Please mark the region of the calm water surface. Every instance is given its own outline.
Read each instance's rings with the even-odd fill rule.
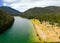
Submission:
[[[0,37],[0,43],[30,43],[30,39],[29,39],[31,34],[30,31],[31,30],[33,29],[33,26],[31,26],[31,22],[27,19],[19,17],[14,17],[15,19],[14,24],[11,26],[13,27],[11,27],[6,31],[4,32],[6,33],[1,34]]]

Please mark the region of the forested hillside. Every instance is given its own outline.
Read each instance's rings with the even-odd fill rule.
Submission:
[[[33,18],[38,19],[41,21],[48,21],[54,24],[55,23],[59,23],[60,25],[60,7],[56,6],[49,6],[47,7],[43,7],[45,8],[38,7],[32,8],[23,13],[21,16],[26,18],[33,19]]]
[[[0,9],[0,33],[5,31],[7,28],[11,26],[14,20],[13,17],[8,14]]]
[[[17,16],[22,13],[10,7],[6,6],[1,6],[0,9],[9,14],[10,15],[15,16]]]

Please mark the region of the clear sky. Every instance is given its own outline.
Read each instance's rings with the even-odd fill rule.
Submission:
[[[30,8],[36,7],[40,7],[53,6],[60,6],[60,0],[0,0],[0,6],[8,6],[20,11],[23,12]]]

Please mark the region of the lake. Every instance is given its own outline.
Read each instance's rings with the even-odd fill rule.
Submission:
[[[12,27],[11,27],[6,31],[2,34],[0,36],[0,43],[32,43],[34,41],[38,41],[34,39],[36,39],[37,38],[33,36],[35,36],[34,32],[34,28],[30,20],[28,19],[23,18],[16,16],[18,17],[14,17],[15,19],[14,23],[13,23]],[[33,41],[32,41],[32,40],[33,40]]]

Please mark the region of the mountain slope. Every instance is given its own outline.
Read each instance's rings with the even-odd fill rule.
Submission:
[[[51,6],[47,7],[43,7],[45,8],[38,7],[32,8],[23,13],[21,16],[29,19],[35,19],[33,18],[38,19],[41,21],[48,21],[52,23],[54,23],[55,22],[60,24],[60,7],[56,6]]]
[[[11,15],[17,15],[21,13],[21,12],[18,11],[12,8],[5,6],[1,6],[0,9],[6,12]]]
[[[60,7],[58,6],[47,6],[49,7],[45,7],[45,9],[48,9],[53,11],[57,13],[58,12],[60,12]]]
[[[31,17],[29,18],[34,18],[38,17],[42,15],[49,14],[50,13],[51,15],[54,11],[47,9],[39,7],[37,7],[29,9],[20,16],[23,16],[28,18]]]
[[[8,26],[9,27],[13,24],[14,18],[5,12],[0,9],[0,33],[4,32],[7,28],[8,30]]]
[[[47,7],[43,7],[45,8],[39,7],[37,7],[29,9],[25,12],[22,14],[22,16],[29,17],[31,18],[32,16],[32,18],[38,16],[38,17],[42,15],[53,15],[57,14],[60,15],[60,7],[56,6],[49,6]]]
[[[54,11],[47,9],[39,7],[41,8],[37,7],[34,7],[36,8],[32,8],[30,9],[23,13],[25,13],[25,14],[29,13],[29,14],[33,13],[34,14],[38,14],[43,15],[45,12],[45,14],[53,12]]]
[[[54,10],[60,10],[60,7],[58,6],[48,6],[44,8],[47,8],[45,9]]]

